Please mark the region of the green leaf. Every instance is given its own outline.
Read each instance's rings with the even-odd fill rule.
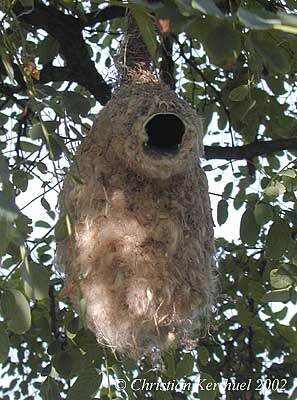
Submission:
[[[207,35],[203,41],[203,45],[209,57],[211,62],[217,65],[224,67],[229,66],[235,62],[239,55],[241,51],[241,33],[234,28],[232,24],[226,22],[222,22],[212,29]]]
[[[268,204],[261,202],[255,204],[254,213],[255,220],[257,224],[262,226],[264,225],[271,220],[272,220],[273,216],[273,208]]]
[[[20,147],[24,152],[33,153],[39,150],[40,149],[40,145],[37,145],[28,141],[22,140],[20,142]]]
[[[288,25],[288,26],[297,27],[297,18],[296,14],[290,13],[292,14],[290,14],[283,12],[277,12],[277,16],[281,19],[282,23],[284,23]]]
[[[265,188],[264,192],[266,196],[273,198],[275,198],[285,193],[286,189],[284,185],[280,182],[276,181],[273,181]]]
[[[24,192],[27,190],[28,186],[28,179],[33,177],[24,171],[19,169],[18,169],[13,172],[12,180],[15,186]]]
[[[71,376],[73,369],[73,361],[74,361],[72,356],[71,351],[61,351],[61,350],[56,354],[54,355],[53,359],[53,363],[54,367],[56,370],[62,377],[67,379]]]
[[[169,351],[165,353],[164,354],[164,359],[166,367],[166,372],[168,377],[173,379],[175,376],[175,364],[174,353],[173,351]]]
[[[79,329],[79,318],[77,317],[73,318],[72,319],[69,323],[68,322],[67,329],[68,331],[73,334],[77,333]]]
[[[9,193],[0,191],[0,219],[2,218],[8,221],[13,221],[17,218],[18,214],[18,210],[15,204],[13,199],[10,197]]]
[[[297,179],[291,177],[285,176],[284,177],[283,175],[282,180],[283,183],[286,188],[286,192],[287,194],[291,192],[295,192],[297,189]]]
[[[156,62],[157,58],[156,54],[157,52],[157,45],[156,32],[154,24],[152,19],[149,13],[145,9],[145,8],[134,5],[129,5],[132,11],[132,12],[142,36],[145,44],[151,56],[153,61]]]
[[[275,13],[263,10],[248,10],[240,7],[237,13],[238,18],[242,24],[249,28],[256,29],[275,29],[290,33],[297,34],[297,17],[294,15],[281,12]]]
[[[61,351],[61,342],[57,339],[53,341],[49,344],[47,351],[49,355],[56,355],[60,353]]]
[[[225,199],[221,199],[218,203],[217,210],[217,220],[219,225],[221,225],[225,223],[227,221],[228,217],[228,203]]]
[[[9,179],[10,174],[9,170],[9,166],[6,158],[0,153],[0,182],[4,182],[4,183],[8,181]]]
[[[266,241],[266,256],[273,259],[277,259],[281,257],[284,253],[288,247],[290,236],[290,228],[288,222],[283,219],[279,219],[273,223],[270,228],[268,234]]]
[[[50,159],[54,160],[54,161],[59,159],[63,152],[59,142],[58,138],[53,135],[49,135],[47,141],[47,146],[49,150],[50,155]]]
[[[43,137],[43,133],[41,124],[39,123],[37,123],[29,128],[28,132],[28,136],[32,139],[41,139]]]
[[[288,275],[284,274],[278,269],[272,269],[270,273],[270,282],[272,287],[276,289],[284,289],[292,285],[293,281],[292,280]]]
[[[1,49],[0,50],[1,60],[3,64],[8,76],[10,79],[13,84],[14,82],[14,70],[9,56]]]
[[[176,378],[183,378],[187,376],[189,376],[193,374],[194,363],[194,359],[192,355],[188,353],[186,353],[185,355],[184,353],[182,360],[179,361],[176,366]]]
[[[95,368],[90,367],[83,371],[82,371],[75,382],[71,387],[68,392],[67,400],[75,400],[88,399],[95,395],[99,389],[102,379],[102,374],[99,375]]]
[[[45,210],[49,212],[51,209],[50,205],[47,200],[43,197],[40,201],[41,201],[41,205],[45,208]]]
[[[290,72],[290,62],[289,57],[287,52],[283,47],[277,46],[270,40],[264,34],[262,38],[262,36],[256,35],[251,36],[253,46],[257,52],[262,58],[263,63],[269,71],[276,73],[285,73]]]
[[[9,347],[10,347],[8,335],[3,324],[1,324],[0,327],[0,363],[4,363],[7,360],[9,352]]]
[[[65,107],[67,112],[70,116],[77,115],[87,116],[90,110],[91,106],[90,102],[88,98],[76,92],[72,92],[70,91],[68,92],[64,92],[62,95],[62,101]]]
[[[237,304],[238,314],[238,320],[240,324],[244,327],[246,327],[250,325],[253,317],[252,311],[251,313],[248,308],[244,302],[239,302],[238,306]]]
[[[213,1],[214,0],[192,0],[192,6],[195,10],[196,9],[205,14],[210,15],[217,17],[224,17],[223,13],[220,10]]]
[[[7,115],[1,112],[0,113],[0,125],[3,126],[8,122],[9,118]],[[1,132],[0,135],[3,135],[3,132]]]
[[[245,191],[240,189],[238,193],[236,195],[233,202],[234,208],[237,210],[242,207],[246,198],[245,193]]]
[[[297,313],[295,313],[290,320],[290,326],[297,328]]]
[[[40,220],[36,222],[35,225],[37,227],[41,228],[50,229],[51,227],[51,225],[45,221],[41,220]]]
[[[279,25],[280,21],[274,13],[262,10],[256,10],[248,11],[248,10],[241,7],[237,10],[237,15],[239,19],[242,24],[249,28],[258,29],[272,29],[275,23]]]
[[[286,318],[288,311],[288,307],[284,306],[286,307],[284,307],[279,311],[274,311],[274,317],[278,319],[280,321],[284,319],[285,318]]]
[[[193,10],[191,2],[193,0],[174,0],[174,2],[177,6],[179,12],[184,16],[188,17],[192,15],[194,10]]]
[[[295,349],[297,348],[297,337],[296,332],[291,326],[287,326],[279,323],[278,321],[276,324],[276,330],[280,332],[280,336],[286,339],[287,343],[288,341],[291,346],[292,344],[292,348]]]
[[[36,166],[38,170],[39,171],[43,174],[46,174],[48,170],[47,165],[40,161],[38,161],[37,163],[36,161]]]
[[[250,296],[253,297],[254,300],[258,302],[263,296],[265,292],[265,288],[263,286],[263,282],[259,281],[252,280],[248,280],[248,286],[247,291]]]
[[[205,373],[201,373],[200,376],[200,383],[201,387],[205,390],[199,390],[199,400],[215,400],[217,396],[218,392],[218,386],[215,380],[210,375]]]
[[[1,296],[1,309],[4,317],[7,321],[8,329],[18,334],[22,334],[29,330],[31,326],[31,312],[30,307],[26,298],[21,292],[15,289],[9,289],[5,290]]]
[[[284,81],[279,76],[267,75],[266,77],[265,75],[265,80],[271,91],[276,95],[282,95],[285,93],[286,93],[284,85]]]
[[[223,197],[225,198],[229,198],[231,196],[233,189],[233,184],[234,183],[230,182],[225,186],[223,193]]]
[[[204,346],[198,346],[198,350],[199,360],[202,366],[203,364],[203,366],[207,365],[209,357],[209,353],[208,349]]]
[[[260,231],[260,226],[256,223],[253,211],[252,207],[251,209],[249,206],[243,214],[241,219],[240,230],[240,237],[243,243],[245,243],[249,245],[253,245],[257,242]]]
[[[5,254],[11,238],[11,223],[6,220],[7,219],[0,218],[0,256],[6,255]]]
[[[48,293],[50,278],[51,273],[43,266],[39,264],[33,262],[29,262],[27,266],[23,264],[21,269],[21,273],[24,284],[24,288],[26,295],[34,300],[41,300],[48,297]]]
[[[43,400],[61,400],[60,394],[61,390],[59,388],[57,383],[52,377],[48,376],[44,382],[42,384],[40,388],[40,393],[41,395]]]
[[[248,96],[250,88],[249,89],[249,85],[241,85],[232,90],[229,95],[229,99],[232,101],[242,101]]]
[[[72,232],[72,230],[70,218],[68,214],[66,214],[60,218],[56,224],[55,229],[55,237],[58,242],[62,241],[71,236]]]
[[[269,292],[264,295],[262,299],[262,303],[277,302],[286,302],[290,301],[290,291],[287,289],[282,289],[280,290],[276,290]]]
[[[281,24],[276,24],[275,23],[274,28],[285,32],[296,34],[297,34],[297,16],[293,14],[289,14],[282,12],[278,12],[277,15],[279,18],[281,22]]]
[[[289,168],[285,170],[280,172],[279,175],[281,176],[285,176],[291,178],[295,178],[297,175],[296,169],[292,168]]]
[[[60,47],[59,42],[52,37],[53,36],[47,35],[43,40],[38,43],[37,48],[37,53],[39,57],[39,62],[44,65],[49,63],[50,62],[58,55]]]
[[[39,123],[41,122],[35,124],[31,127],[30,128],[28,132],[29,137],[34,140],[35,139],[43,139],[44,137],[44,129],[45,129],[49,132],[54,132],[57,128],[59,125],[60,124],[56,121],[42,121],[42,123]]]
[[[62,149],[63,148],[67,151],[65,147],[63,142],[59,136],[49,130],[48,128],[51,128],[51,124],[41,122],[41,126],[43,135],[49,154],[51,160],[58,160],[63,152]],[[50,122],[52,121],[47,121]]]
[[[32,227],[30,226],[32,222],[32,220],[25,215],[21,213],[19,213],[18,217],[15,222],[16,224],[17,234],[19,238],[19,239],[22,243],[32,231]]]

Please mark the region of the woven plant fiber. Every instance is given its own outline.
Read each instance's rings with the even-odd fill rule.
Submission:
[[[88,327],[95,333],[98,341],[122,353],[128,352],[136,357],[156,347],[164,349],[173,344],[181,345],[190,343],[207,325],[215,291],[215,282],[213,268],[213,228],[206,176],[199,163],[199,157],[203,155],[201,120],[192,108],[161,83],[123,84],[109,102],[99,113],[92,128],[79,148],[75,160],[66,177],[60,201],[61,213],[70,213],[74,234],[58,245],[58,259],[65,272],[69,296],[75,306],[83,297],[86,305],[86,318]],[[71,178],[78,175],[84,183],[80,184]]]

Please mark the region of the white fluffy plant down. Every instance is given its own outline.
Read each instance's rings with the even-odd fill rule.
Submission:
[[[66,292],[75,306],[83,297],[86,304],[86,319],[89,329],[94,332],[99,343],[106,345],[117,351],[138,357],[154,348],[165,349],[172,345],[191,345],[208,325],[215,292],[213,257],[214,251],[213,228],[206,176],[199,163],[199,157],[203,155],[201,120],[192,108],[161,83],[153,82],[123,84],[115,93],[107,105],[100,111],[92,128],[78,150],[75,160],[66,177],[60,199],[61,214],[67,213],[72,220],[73,235],[59,244],[57,249],[59,262],[66,275]],[[79,176],[83,183],[78,183],[72,176]]]

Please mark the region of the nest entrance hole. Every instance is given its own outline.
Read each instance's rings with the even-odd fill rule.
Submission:
[[[144,150],[148,155],[163,156],[168,156],[177,154],[181,145],[184,133],[185,133],[185,126],[182,120],[176,115],[172,113],[161,113],[153,116],[145,125],[145,129],[147,136],[147,140],[144,144]]]

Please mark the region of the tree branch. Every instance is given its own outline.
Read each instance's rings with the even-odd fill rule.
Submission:
[[[100,10],[86,14],[85,15],[86,22],[85,22],[84,26],[93,26],[98,23],[103,22],[117,18],[125,17],[126,9],[125,7],[117,6],[109,6]]]
[[[76,81],[77,76],[73,72],[70,68],[66,67],[57,67],[50,64],[46,64],[40,72],[40,76],[38,80],[34,80],[38,83],[44,84],[46,83],[53,82]],[[26,84],[21,73],[19,67],[15,63],[11,63],[14,73],[14,78],[18,84],[17,86],[6,84],[0,84],[0,94],[8,95],[12,95],[26,90]],[[0,73],[6,77],[7,73],[3,64],[0,59]]]
[[[90,57],[87,46],[82,35],[82,31],[85,26],[92,25],[97,23],[124,16],[126,11],[125,7],[110,6],[98,11],[98,12],[86,14],[87,23],[70,15],[65,14],[52,6],[46,6],[36,0],[34,8],[30,13],[24,13],[24,9],[21,3],[17,2],[15,9],[16,14],[21,22],[31,25],[36,29],[40,28],[45,30],[59,42],[62,53],[66,61],[66,67],[55,67],[51,65],[45,65],[40,74],[40,82],[45,83],[53,81],[73,81],[83,86],[90,91],[101,104],[105,104],[111,97],[111,90],[97,70],[94,63]],[[241,146],[224,147],[216,146],[206,146],[205,151],[206,159],[247,160],[251,160],[255,157],[263,155],[267,155],[286,150],[292,150],[297,151],[297,138],[290,139],[282,139],[270,141],[261,141]],[[207,80],[202,71],[199,70],[193,60],[187,58],[180,44],[181,54],[183,57],[201,76],[213,91],[215,95],[221,100],[221,94],[211,82]],[[19,85],[16,90],[24,87],[24,83],[22,75],[17,67],[13,65],[16,79]],[[2,92],[6,95],[12,95],[12,87],[2,85]],[[4,73],[4,68],[0,61],[0,72]]]
[[[15,86],[7,84],[0,84],[0,97],[6,96],[4,97],[10,97],[22,90],[23,89],[19,86]]]
[[[16,15],[19,15],[19,20],[36,28],[44,29],[59,42],[62,53],[66,61],[66,66],[71,72],[72,80],[83,86],[92,93],[101,104],[106,104],[112,94],[110,88],[96,69],[94,62],[91,60],[88,48],[81,33],[83,26],[82,22],[78,19],[63,13],[51,6],[46,6],[39,2],[35,2],[35,8],[29,13],[23,13],[24,9],[19,2],[15,8]]]
[[[173,49],[173,41],[171,37],[169,35],[163,34],[161,37],[161,47],[162,59],[160,65],[160,77],[163,82],[169,86],[171,90],[175,89],[174,69],[175,67],[174,62],[172,57]]]
[[[57,67],[50,65],[46,65],[40,72],[40,76],[38,81],[36,82],[43,84],[51,82],[76,81],[75,80],[75,76],[70,68],[64,67]]]
[[[205,156],[207,160],[212,159],[240,160],[251,160],[258,156],[262,156],[272,154],[281,151],[286,150],[290,150],[297,151],[297,138],[293,138],[291,139],[282,139],[270,141],[260,141],[246,145],[233,147],[229,146],[225,147],[217,146],[205,146]]]

